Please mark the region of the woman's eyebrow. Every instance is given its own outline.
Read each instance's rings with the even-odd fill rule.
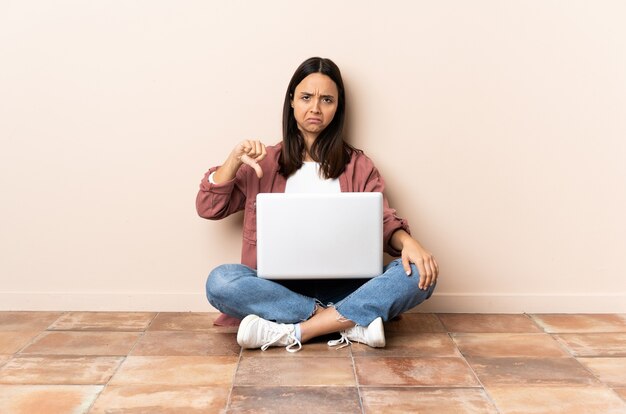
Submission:
[[[303,91],[301,91],[300,94],[301,96],[304,95],[314,96],[315,94],[315,93]],[[335,97],[334,95],[330,94],[326,94],[324,95],[320,95],[321,98],[329,98],[334,99]]]

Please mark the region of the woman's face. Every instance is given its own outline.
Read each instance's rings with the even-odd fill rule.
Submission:
[[[337,110],[338,98],[338,90],[334,81],[326,75],[319,73],[314,73],[309,75],[305,78],[296,86],[293,98],[291,102],[294,109],[294,116],[299,129],[305,138],[311,138],[315,139],[332,121]]]

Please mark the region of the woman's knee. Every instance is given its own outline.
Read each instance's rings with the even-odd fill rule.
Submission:
[[[404,284],[413,285],[417,286],[419,282],[419,271],[416,265],[412,263],[410,264],[411,270],[411,274],[408,276],[400,259],[396,259],[396,260],[389,264],[389,266],[386,270],[385,274],[392,278],[396,279],[399,283]]]
[[[435,287],[435,283],[426,289],[420,289],[419,285],[421,277],[419,270],[415,264],[411,263],[411,274],[407,275],[400,260],[396,263],[392,263],[388,271],[390,270],[390,276],[395,279],[394,284],[399,287],[402,287],[407,293],[410,296],[417,294],[422,295],[426,294],[426,298],[431,296]]]
[[[210,272],[206,282],[206,294],[209,299],[223,297],[230,288],[231,290],[232,283],[238,278],[239,278],[242,272],[242,265],[230,264],[225,264],[217,267]]]

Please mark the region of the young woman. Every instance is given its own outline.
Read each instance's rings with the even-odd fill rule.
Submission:
[[[330,346],[359,342],[375,347],[385,347],[383,323],[428,299],[433,292],[439,271],[435,258],[410,235],[407,221],[397,216],[385,199],[383,205],[383,242],[386,252],[396,257],[402,256],[386,266],[382,274],[372,279],[342,280],[274,281],[258,278],[256,274],[256,194],[263,192],[384,192],[384,180],[367,155],[344,142],[343,131],[346,105],[344,87],[339,68],[329,59],[316,57],[305,60],[296,70],[287,88],[283,111],[283,141],[274,146],[266,146],[258,140],[246,140],[237,144],[221,166],[211,168],[202,180],[196,203],[199,216],[209,219],[219,219],[244,209],[242,264],[221,265],[212,271],[207,279],[206,290],[208,301],[223,313],[241,320],[236,340],[242,347],[266,349],[270,346],[285,346],[288,351],[296,353],[309,340],[321,335],[338,332],[342,335],[339,340],[329,342]]]

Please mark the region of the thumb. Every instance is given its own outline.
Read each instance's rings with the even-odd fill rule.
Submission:
[[[254,169],[258,178],[262,178],[263,176],[263,172],[260,166],[254,159],[250,157],[246,154],[243,154],[240,159],[244,164],[248,165]]]
[[[409,259],[406,255],[402,255],[402,264],[405,271],[407,275],[411,275],[411,268]]]

